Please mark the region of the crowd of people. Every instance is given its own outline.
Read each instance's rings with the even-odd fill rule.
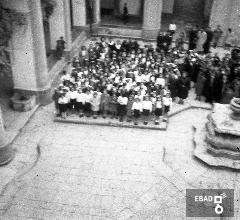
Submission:
[[[73,58],[72,63],[72,73],[64,72],[59,87],[55,90],[54,98],[58,115],[65,118],[67,114],[75,113],[82,117],[97,117],[101,114],[103,118],[109,117],[114,118],[118,118],[121,122],[125,120],[129,122],[133,122],[137,125],[140,121],[147,125],[153,117],[154,123],[158,124],[167,119],[167,115],[171,108],[173,100],[183,104],[188,95],[190,89],[194,86],[196,93],[196,99],[203,100],[210,103],[215,102],[229,103],[231,97],[239,97],[240,85],[239,50],[234,51],[232,55],[228,53],[221,59],[216,55],[209,54],[205,55],[196,52],[196,50],[186,50],[182,47],[172,47],[171,36],[172,33],[167,33],[160,36],[168,37],[167,44],[159,42],[159,36],[156,48],[150,44],[140,47],[139,43],[130,39],[122,41],[102,38],[98,41],[90,44],[88,48],[84,46],[80,49],[79,56]]]
[[[229,49],[235,46],[237,46],[238,42],[238,38],[231,28],[228,28],[226,35],[219,24],[213,31],[210,27],[204,28],[199,28],[198,24],[196,26],[191,28],[189,32],[189,50],[196,50],[197,52],[206,54],[210,52],[210,49],[211,45],[215,48],[221,45],[222,46],[226,49]]]

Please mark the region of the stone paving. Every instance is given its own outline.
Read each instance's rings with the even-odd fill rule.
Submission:
[[[193,158],[194,146],[192,142],[193,125],[204,125],[209,110],[199,109],[190,109],[183,112],[179,109],[180,113],[170,118],[168,131],[140,130],[128,128],[120,128],[54,123],[54,108],[52,104],[44,107],[40,107],[30,121],[22,130],[13,143],[16,153],[14,160],[9,164],[0,168],[0,220],[19,219],[125,219],[185,219],[185,188],[235,188],[235,219],[240,219],[239,208],[239,173],[226,170],[210,168]],[[216,51],[221,55],[225,52],[220,50]],[[8,116],[9,124],[14,121]]]
[[[204,124],[209,111],[193,109],[183,112],[171,118],[167,132],[161,131],[131,129],[54,123],[53,104],[45,107],[40,107],[32,119],[14,142],[13,146],[16,150],[16,157],[11,163],[4,167],[0,168],[0,177],[9,174],[13,178],[8,182],[3,182],[0,195],[0,219],[118,219],[185,219],[185,188],[235,188],[235,217],[239,220],[239,173],[223,170],[217,170],[209,168],[193,158],[192,128],[193,124]]]

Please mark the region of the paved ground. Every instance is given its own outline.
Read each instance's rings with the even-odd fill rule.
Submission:
[[[39,109],[14,142],[13,146],[16,150],[16,157],[9,165],[0,168],[0,219],[81,219],[167,219],[185,219],[185,188],[235,188],[235,206],[236,219],[240,218],[238,205],[239,194],[239,174],[231,171],[210,169],[192,157],[193,146],[192,141],[192,124],[205,124],[208,111],[204,110],[190,110],[171,117],[167,132],[81,125],[62,124],[53,122],[53,104]],[[5,111],[4,115],[9,115],[6,122],[7,130],[14,121],[10,113]],[[221,55],[224,51],[218,50]]]
[[[192,124],[205,124],[208,111],[202,110],[190,110],[172,117],[167,132],[145,130],[64,124],[53,122],[53,106],[50,105],[39,109],[18,138],[14,142],[13,146],[17,149],[16,156],[12,163],[0,169],[0,175],[6,173],[13,179],[8,184],[1,180],[2,186],[0,201],[0,213],[1,219],[108,219],[161,219],[160,217],[167,219],[185,219],[185,188],[235,188],[236,199],[239,199],[239,174],[229,171],[210,169],[192,157],[193,146],[192,141]],[[238,207],[235,214],[239,217]],[[236,200],[236,207],[240,203]]]

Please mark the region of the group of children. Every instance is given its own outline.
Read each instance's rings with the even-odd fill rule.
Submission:
[[[69,81],[64,79],[63,84],[60,84],[55,93],[56,104],[56,108],[58,111],[58,115],[66,119],[67,114],[77,113],[81,117],[85,116],[88,117],[93,116],[93,118],[97,118],[100,113],[103,118],[109,117],[113,119],[118,117],[121,122],[126,118],[127,122],[132,122],[133,120],[136,126],[141,118],[146,126],[151,119],[151,118],[155,116],[155,124],[159,124],[163,120],[167,120],[162,116],[166,116],[170,109],[171,103],[172,105],[172,100],[169,93],[161,94],[157,96],[155,92],[150,96],[147,94],[143,94],[140,92],[134,91],[128,91],[114,92],[103,88],[103,90],[96,90],[89,88],[82,88],[72,84],[69,86]]]
[[[118,40],[115,44],[110,38],[109,42],[102,38],[101,41],[94,44],[90,44],[88,48],[82,47],[78,57],[74,57],[72,64],[72,71],[68,73],[64,71],[61,79],[61,83],[55,91],[54,98],[58,115],[64,118],[69,114],[75,113],[82,117],[84,116],[97,118],[101,114],[103,118],[109,117],[112,118],[117,118],[121,121],[133,122],[137,125],[141,120],[146,126],[153,118],[156,125],[167,119],[167,115],[171,108],[172,102],[171,93],[168,87],[170,77],[176,78],[182,76],[176,64],[167,58],[161,51],[157,51],[150,44],[141,49],[138,42],[129,40],[121,43]]]

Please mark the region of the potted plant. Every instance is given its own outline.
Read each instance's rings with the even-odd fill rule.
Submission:
[[[16,92],[11,99],[11,104],[14,110],[23,112],[28,111],[30,111],[36,104],[36,97],[37,96],[28,94],[25,92]]]

